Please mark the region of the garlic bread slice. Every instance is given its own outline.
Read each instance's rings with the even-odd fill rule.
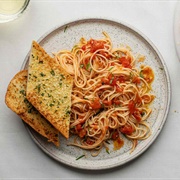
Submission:
[[[52,142],[57,146],[59,146],[59,142],[58,131],[34,108],[28,100],[27,101],[26,94],[27,78],[28,74],[27,70],[22,70],[13,77],[8,86],[5,98],[5,102],[8,107],[18,115],[20,116],[23,121],[29,125],[36,131],[40,134],[48,139],[48,141]]]
[[[30,55],[28,71],[27,94],[27,98],[40,113],[61,133],[64,137],[69,138],[69,126],[70,122],[71,102],[71,94],[72,90],[73,80],[72,76],[68,74],[65,70],[62,69],[57,61],[53,58],[48,55],[45,51],[37,42],[33,41],[32,44]]]

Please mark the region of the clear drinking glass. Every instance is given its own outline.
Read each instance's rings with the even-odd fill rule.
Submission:
[[[24,12],[28,5],[30,0],[0,0],[0,23],[8,22],[13,20],[17,18]]]

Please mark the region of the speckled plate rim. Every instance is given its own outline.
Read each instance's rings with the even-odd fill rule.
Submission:
[[[59,28],[68,26],[72,24],[73,23],[78,23],[86,21],[105,21],[111,23],[119,24],[119,26],[123,26],[135,33],[140,37],[153,49],[160,61],[163,66],[163,70],[166,78],[167,95],[165,111],[163,115],[163,117],[157,131],[154,133],[153,138],[149,141],[147,145],[143,147],[140,151],[132,156],[128,160],[124,160],[118,163],[114,163],[106,165],[106,164],[102,166],[98,167],[94,167],[88,166],[90,167],[84,167],[80,165],[78,166],[75,165],[63,160],[59,160],[59,158],[55,155],[47,150],[45,146],[42,145],[34,135],[33,136],[32,130],[29,126],[24,123],[25,126],[30,135],[33,140],[41,150],[54,159],[64,164],[75,168],[87,170],[103,170],[112,168],[123,165],[133,160],[145,152],[156,139],[161,131],[166,121],[169,111],[171,100],[171,86],[169,74],[164,60],[162,56],[156,47],[151,40],[147,37],[140,31],[134,27],[124,22],[120,21],[116,19],[110,19],[106,17],[100,17],[98,18],[88,18],[72,20],[59,25],[51,29],[39,38],[37,41],[39,44],[47,36],[51,33]],[[21,70],[25,68],[26,63],[27,63],[30,51],[29,52],[26,56],[21,68]]]

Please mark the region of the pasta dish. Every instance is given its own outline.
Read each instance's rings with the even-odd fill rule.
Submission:
[[[71,134],[77,135],[74,141],[68,144],[79,147],[83,149],[100,151],[104,146],[108,152],[109,141],[113,140],[113,142],[122,142],[122,136],[124,136],[132,142],[131,152],[134,150],[139,140],[147,139],[151,134],[151,130],[150,126],[146,121],[152,111],[149,105],[155,97],[151,92],[151,84],[154,79],[154,74],[152,68],[149,66],[142,66],[138,69],[136,66],[136,59],[129,48],[125,47],[117,48],[113,48],[112,41],[107,33],[103,32],[105,38],[96,40],[92,38],[88,40],[81,38],[78,44],[77,44],[70,50],[62,50],[54,54],[61,67],[74,77],[74,81],[71,100],[72,100],[71,112],[70,129]]]

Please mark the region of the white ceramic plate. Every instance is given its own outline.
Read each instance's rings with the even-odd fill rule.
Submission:
[[[176,49],[177,54],[180,60],[180,2],[177,2],[177,3],[174,16],[174,38]]]
[[[152,134],[149,138],[145,140],[140,142],[134,152],[130,154],[131,144],[128,140],[124,138],[125,143],[123,147],[119,150],[115,151],[113,149],[113,145],[110,145],[110,155],[103,149],[100,154],[96,157],[92,157],[88,151],[82,150],[78,148],[65,145],[67,142],[64,137],[60,137],[61,146],[58,148],[52,144],[48,142],[28,126],[26,126],[32,138],[41,149],[50,156],[58,161],[70,166],[82,169],[91,169],[95,170],[100,169],[106,169],[122,165],[132,160],[144,152],[153,142],[156,138],[160,132],[166,120],[169,108],[170,102],[170,83],[168,73],[164,62],[161,56],[153,44],[141,33],[137,30],[130,26],[120,22],[116,22],[111,20],[99,19],[83,19],[68,23],[54,29],[42,36],[38,42],[42,45],[49,54],[56,52],[62,49],[71,49],[73,45],[77,43],[82,36],[88,39],[91,37],[96,39],[103,38],[102,31],[107,32],[110,36],[112,40],[114,47],[116,47],[122,44],[130,46],[134,55],[142,54],[146,56],[146,59],[144,63],[152,67],[154,71],[155,75],[155,79],[152,85],[153,92],[156,96],[155,100],[152,104],[152,113],[148,120],[152,128]],[[29,54],[28,54],[21,69],[27,68],[28,62]],[[83,154],[87,155],[86,156],[78,160],[75,159]]]

